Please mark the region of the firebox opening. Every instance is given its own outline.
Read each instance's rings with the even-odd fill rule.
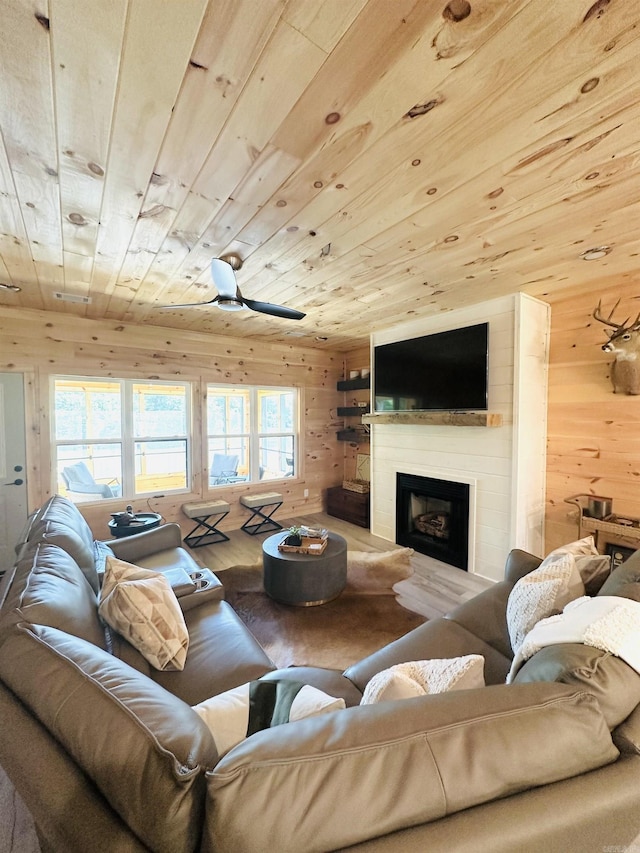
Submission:
[[[396,542],[466,571],[468,565],[469,486],[463,483],[398,473],[397,478],[396,511]]]

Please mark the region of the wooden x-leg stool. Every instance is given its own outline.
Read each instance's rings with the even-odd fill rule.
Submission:
[[[252,510],[252,516],[242,525],[241,529],[250,535],[254,535],[265,532],[271,532],[283,529],[281,525],[271,517],[274,513],[283,503],[283,495],[273,492],[256,495],[241,495],[240,500],[241,504]],[[269,511],[264,512],[266,507],[269,507]],[[260,521],[253,521],[259,517]]]
[[[227,502],[220,500],[184,503],[181,508],[185,515],[196,522],[196,526],[184,537],[184,543],[193,548],[229,540],[229,537],[218,528],[219,523],[229,514],[230,506]],[[214,522],[209,522],[210,518],[215,518]]]

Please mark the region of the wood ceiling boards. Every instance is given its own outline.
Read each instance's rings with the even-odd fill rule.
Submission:
[[[640,168],[640,4],[623,0],[438,0],[114,0],[98,3],[75,0],[3,0],[0,9],[0,282],[21,287],[20,293],[0,288],[0,304],[182,329],[345,350],[361,345],[371,332],[420,314],[425,316],[520,290],[552,301],[567,287],[612,288],[638,277],[638,204]],[[305,311],[304,321],[283,320],[247,311],[227,314],[214,307],[159,310],[160,306],[213,299],[209,260],[236,251],[245,262],[237,277],[244,296]],[[585,262],[580,253],[603,245],[611,250],[600,260]],[[91,302],[60,302],[56,291]]]

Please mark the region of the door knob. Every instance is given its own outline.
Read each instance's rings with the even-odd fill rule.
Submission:
[[[23,484],[25,480],[18,478],[11,482],[4,485],[9,486],[13,486],[11,485],[19,486]]]

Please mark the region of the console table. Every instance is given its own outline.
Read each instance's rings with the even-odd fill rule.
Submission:
[[[611,535],[628,540],[635,540],[637,543],[636,547],[640,547],[640,527],[635,527],[627,524],[623,524],[616,522],[597,519],[587,516],[582,516],[580,522],[582,529],[594,532],[597,547],[599,533],[608,533]]]

